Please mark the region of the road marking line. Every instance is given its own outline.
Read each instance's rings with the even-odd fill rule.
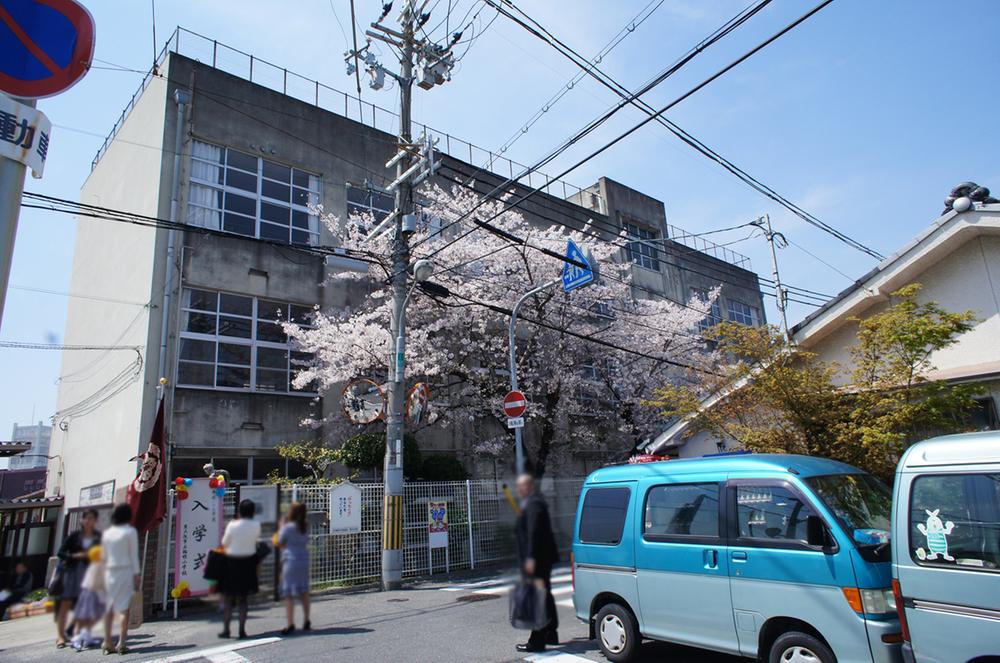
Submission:
[[[213,656],[223,655],[233,651],[277,642],[282,639],[278,637],[268,637],[248,640],[225,645],[189,652],[166,657],[149,660],[144,663],[180,663],[205,658],[212,660]]]
[[[553,596],[558,596],[566,594],[572,594],[574,590],[572,586],[562,586],[564,587],[552,588],[551,592]]]
[[[214,655],[210,655],[205,657],[210,663],[249,663],[249,659],[234,651],[230,651],[223,653]]]
[[[565,599],[556,602],[556,606],[570,607],[574,607],[573,597]]]
[[[564,652],[554,650],[537,654],[523,659],[524,661],[552,663],[575,663],[582,662],[591,663],[591,659],[589,659]]]

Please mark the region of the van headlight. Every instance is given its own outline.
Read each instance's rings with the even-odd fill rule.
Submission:
[[[859,589],[864,613],[869,614],[884,614],[891,613],[895,614],[896,611],[895,598],[890,587],[886,589]]]

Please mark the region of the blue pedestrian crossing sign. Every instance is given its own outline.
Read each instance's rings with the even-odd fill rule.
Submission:
[[[592,262],[573,241],[569,240],[567,244],[566,258],[575,262],[583,264],[587,267],[581,267],[568,262],[564,264],[562,275],[563,291],[568,292],[587,285],[593,282],[595,278]]]

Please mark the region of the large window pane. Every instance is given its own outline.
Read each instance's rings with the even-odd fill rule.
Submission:
[[[783,486],[767,486],[739,485],[737,489],[737,516],[740,538],[807,542],[807,518],[814,513],[798,494]]]
[[[267,222],[261,221],[259,228],[259,235],[261,239],[284,242],[289,242],[289,229],[287,225],[277,225]]]
[[[222,364],[235,364],[249,366],[251,362],[251,346],[239,344],[219,343],[218,350],[218,361]]]
[[[234,214],[226,213],[224,219],[223,229],[230,232],[253,237],[255,234],[255,229],[256,223],[254,219]]]
[[[205,364],[180,361],[178,367],[178,383],[182,385],[209,386],[214,386],[214,380],[215,368],[213,364]]]
[[[587,491],[580,518],[579,536],[581,543],[590,543],[616,545],[620,542],[628,507],[630,492],[628,488],[592,488]]]
[[[184,288],[183,301],[182,305],[187,308],[216,312],[217,308],[218,293],[190,288]]]
[[[217,369],[216,378],[216,383],[219,387],[242,388],[251,388],[250,368],[239,368],[219,365]]]
[[[225,210],[249,216],[255,216],[257,212],[255,199],[231,193],[227,193],[225,201]]]
[[[287,369],[288,363],[288,350],[278,349],[263,347],[257,348],[257,363],[258,367]]]
[[[285,303],[268,300],[258,300],[258,319],[268,321],[287,320],[288,314],[288,308]]]
[[[213,313],[209,314],[186,311],[183,314],[182,329],[188,332],[214,335],[216,332],[216,315]]]
[[[257,192],[257,177],[255,174],[245,173],[241,171],[228,168],[226,171],[226,177],[225,182],[227,187],[232,187],[255,193]]]
[[[228,148],[227,150],[227,165],[242,169],[248,171],[256,173],[258,169],[258,161],[257,157]]]
[[[719,485],[714,483],[655,486],[647,494],[644,523],[644,533],[654,535],[671,535],[713,537],[719,536]]]
[[[261,194],[266,197],[282,201],[288,203],[290,200],[290,186],[266,180],[262,180]]]
[[[249,317],[253,316],[253,298],[240,296],[227,293],[221,293],[219,300],[219,308],[220,312],[225,313]]]
[[[289,225],[290,208],[265,202],[261,202],[261,219],[284,225]]]
[[[263,391],[278,391],[283,392],[287,390],[288,380],[288,374],[286,370],[258,369],[257,374],[257,389]]]
[[[919,564],[988,572],[1000,572],[1000,474],[993,473],[920,476],[914,480],[910,507],[909,526],[909,545],[911,558]]]
[[[183,359],[208,362],[214,362],[216,358],[216,345],[214,341],[209,341],[186,338],[182,338],[180,345],[180,358]]]
[[[287,336],[280,324],[268,322],[262,320],[257,323],[257,340],[260,341],[280,343],[285,343],[287,340]]]
[[[228,317],[230,316],[220,316],[219,321],[219,330],[218,332],[220,336],[228,336],[244,338],[251,338],[252,326],[252,321],[247,319]]]
[[[290,182],[291,168],[267,160],[263,160],[263,167],[262,172],[265,177],[282,182],[286,183]]]

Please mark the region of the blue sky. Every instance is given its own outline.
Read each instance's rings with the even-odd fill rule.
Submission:
[[[1000,100],[1000,43],[996,38],[1000,4],[991,0],[879,0],[837,0],[812,19],[679,106],[667,115],[682,127],[819,218],[888,256],[937,217],[949,188],[968,178],[1000,191],[1000,138],[995,119]],[[651,124],[565,179],[585,186],[603,174],[665,201],[669,222],[694,233],[729,226],[769,213],[779,231],[849,276],[861,276],[875,262],[803,223]],[[414,118],[488,149],[496,149],[576,71],[572,65],[501,16],[473,43],[446,86],[415,93]],[[177,24],[342,90],[353,90],[342,63],[345,40],[336,16],[350,35],[348,0],[218,0],[207,2],[157,2],[156,28],[160,46]],[[55,213],[23,210],[0,339],[49,343],[63,338],[67,297],[68,291],[76,220]],[[55,126],[44,180],[28,180],[26,189],[76,200],[97,148],[141,81],[140,74],[96,68],[66,94],[39,102]],[[668,0],[605,59],[603,68],[631,89],[645,82],[746,5],[750,0]],[[47,420],[54,410],[59,352],[0,348],[0,440],[7,437],[14,421]],[[647,0],[520,0],[518,5],[579,52],[592,55],[647,4]],[[97,65],[148,70],[152,54],[150,3],[132,0],[85,1],[97,21]],[[777,0],[756,17],[644,98],[660,107],[808,9],[813,2]],[[528,164],[616,101],[611,93],[588,80],[575,88],[507,153]],[[783,278],[794,285],[833,294],[851,282],[794,246],[779,252]],[[638,112],[628,108],[547,171],[556,172],[640,119]],[[770,276],[767,246],[759,236],[731,247],[751,257],[755,271]],[[363,89],[364,99],[395,109],[395,92]],[[380,2],[357,0],[359,23],[375,19]],[[458,18],[479,0],[452,0]],[[811,309],[793,304],[789,319],[796,322]],[[440,1],[428,26],[443,18],[448,0]],[[486,7],[475,22],[484,26],[494,14]],[[720,241],[737,240],[745,234],[714,235]]]

